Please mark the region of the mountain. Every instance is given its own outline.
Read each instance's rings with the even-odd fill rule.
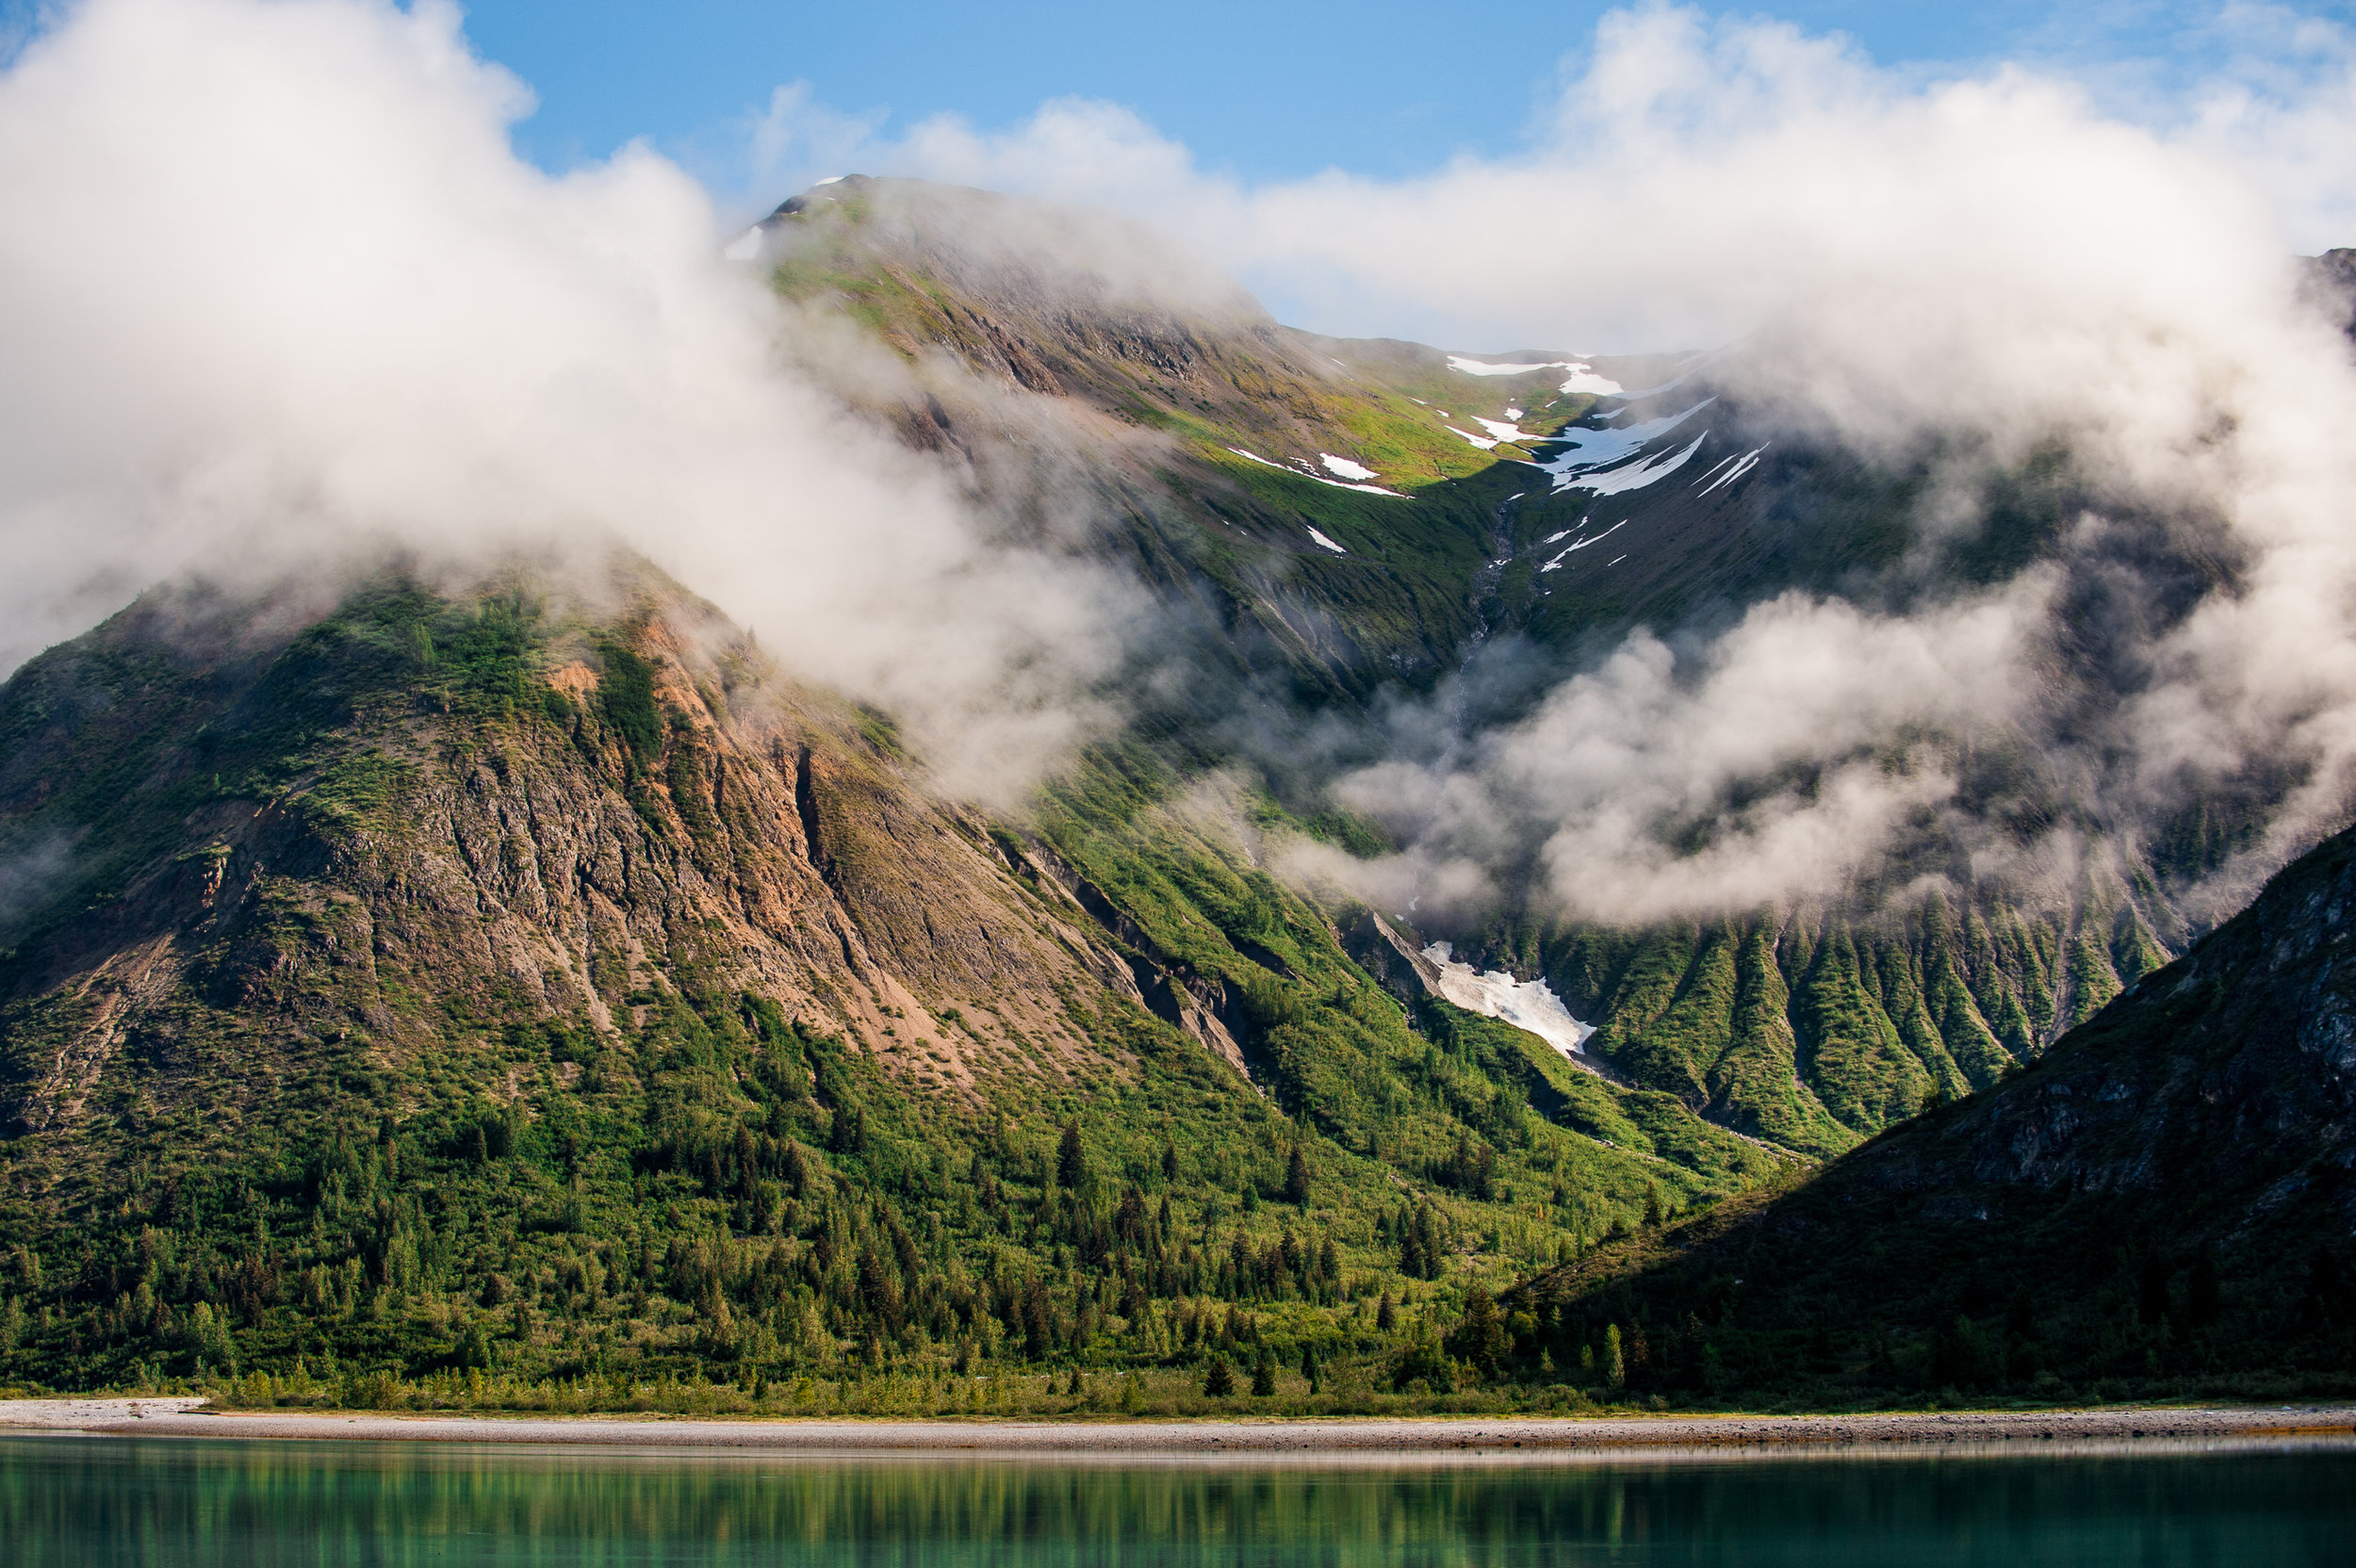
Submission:
[[[2351,337],[2356,339],[2356,249],[2338,248],[2303,259],[2306,270],[2305,284],[2325,310],[2341,321]]]
[[[2279,874],[2249,908],[1992,1088],[1884,1133],[1791,1190],[1746,1195],[1703,1216],[1625,1239],[1511,1290],[1453,1343],[1496,1372],[1683,1395],[1847,1402],[2006,1393],[2053,1398],[2195,1390],[2249,1396],[2356,1387],[2356,840],[2344,832]]]
[[[1451,1397],[1437,1330],[1498,1287],[1554,1333],[1474,1346],[1476,1365],[1537,1374],[1597,1322],[1667,1323],[1595,1301],[1635,1246],[1766,1213],[1815,1161],[1955,1122],[2112,1018],[2201,932],[2180,890],[2248,838],[2254,796],[2208,798],[2183,825],[2086,859],[2061,898],[2031,903],[1960,876],[1941,897],[1881,897],[1951,866],[1929,842],[1851,903],[1660,924],[1566,921],[1504,867],[1500,905],[1459,923],[1304,893],[1277,870],[1303,843],[1364,857],[1396,846],[1329,792],[1336,776],[1399,743],[1385,715],[1421,701],[1465,726],[1507,722],[1638,627],[1700,636],[1792,588],[1889,607],[2044,563],[2087,488],[2063,458],[2006,470],[1950,450],[1874,463],[1788,429],[1709,356],[1438,350],[1288,330],[1226,282],[1100,219],[965,190],[850,176],[791,200],[734,246],[799,320],[779,347],[852,410],[943,463],[1008,537],[1115,564],[1153,596],[1156,668],[1119,692],[1126,727],[1068,760],[1019,813],[947,801],[892,718],[796,680],[694,592],[637,560],[451,574],[403,561],[264,593],[164,586],[13,674],[0,704],[0,1379],[60,1388],[259,1373],[261,1395],[503,1402],[715,1398],[714,1380],[859,1408],[970,1408],[973,1369],[1133,1372],[1181,1409],[1216,1363],[1324,1366],[1350,1408]],[[1969,542],[1916,550],[1906,522],[1934,468],[1983,487],[1994,523]],[[2033,826],[2086,808],[2007,759],[1975,758],[1972,804]],[[1547,986],[1541,1036],[1489,1013]]]
[[[846,318],[888,347],[907,381],[811,364],[924,447],[964,447],[987,471],[993,431],[1034,416],[1063,428],[1091,497],[1092,547],[1153,586],[1191,637],[1184,708],[1144,715],[1143,730],[1185,737],[1194,758],[1239,758],[1305,816],[1323,810],[1322,786],[1341,766],[1383,756],[1390,742],[1369,716],[1379,694],[1423,693],[1465,672],[1465,722],[1501,721],[1638,628],[1705,632],[1794,587],[1896,608],[1939,585],[1995,580],[2044,556],[2091,492],[2058,455],[2022,471],[1935,450],[1893,469],[1792,429],[1720,384],[1706,354],[1602,359],[1559,351],[1451,352],[1401,342],[1337,340],[1282,327],[1229,285],[1172,262],[1141,279],[1135,257],[1168,253],[1106,219],[946,187],[851,176],[785,203],[744,247],[804,309]],[[2088,857],[2067,900],[2031,905],[2002,887],[1890,914],[1873,906],[1645,927],[1572,923],[1508,906],[1471,928],[1430,930],[1476,963],[1546,982],[1597,1034],[1590,1049],[1624,1074],[1733,1129],[1818,1155],[1839,1152],[1937,1100],[1982,1089],[2180,949],[2201,926],[2176,895],[2250,835],[2261,802],[2217,794],[2197,802],[2163,831]],[[2086,804],[2001,756],[1971,760],[1974,808],[2030,829],[2082,817]],[[1989,522],[1926,569],[1911,564],[1911,513],[1936,473],[1977,487]],[[1929,841],[1888,874],[1893,887],[1936,874],[1972,884],[1971,865]],[[2098,563],[2079,564],[2066,588],[2094,620],[2116,586]],[[1297,745],[1315,717],[1323,755]]]
[[[627,558],[587,599],[517,568],[486,582],[432,583],[391,564],[335,591],[254,598],[163,590],[20,669],[0,692],[0,820],[12,874],[0,985],[1,1364],[13,1380],[66,1388],[244,1369],[280,1377],[463,1378],[773,1379],[1052,1364],[1192,1370],[1215,1355],[1380,1361],[1412,1331],[1442,1273],[1527,1267],[1614,1223],[1740,1191],[1779,1162],[1666,1099],[1574,1071],[1544,1042],[1472,1017],[1424,1032],[1348,958],[1324,916],[1252,862],[1259,834],[1296,830],[1265,794],[1186,780],[1135,746],[1086,758],[1023,823],[991,820],[936,797],[887,719],[795,684],[704,602]]]

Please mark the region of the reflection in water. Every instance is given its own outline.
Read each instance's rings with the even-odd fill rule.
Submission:
[[[2057,1454],[1574,1464],[1315,1465],[1081,1464],[941,1456],[856,1460],[392,1445],[0,1437],[0,1560],[11,1564],[550,1564],[822,1563],[894,1564],[2190,1564],[2345,1562],[2356,1519],[2356,1447],[2324,1445],[2111,1455]]]

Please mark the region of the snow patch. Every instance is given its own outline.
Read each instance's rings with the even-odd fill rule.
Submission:
[[[1703,487],[1699,493],[1706,495],[1716,489],[1732,484],[1758,465],[1760,456],[1767,448],[1767,443],[1760,447],[1743,454],[1724,475]]]
[[[1333,487],[1399,498],[1414,498],[1399,492],[1368,483],[1347,482],[1323,477],[1301,467],[1271,461],[1245,449],[1229,447],[1224,450],[1247,460],[1283,472]]]
[[[1499,1020],[1543,1038],[1565,1057],[1584,1057],[1583,1042],[1595,1032],[1594,1027],[1574,1018],[1544,980],[1519,982],[1503,970],[1479,973],[1468,964],[1454,962],[1449,942],[1432,942],[1423,953],[1440,971],[1436,988],[1445,1000],[1470,1012]]]
[[[1319,452],[1320,463],[1334,476],[1350,481],[1370,481],[1379,477],[1376,471],[1353,461],[1332,454]]]
[[[1516,423],[1476,417],[1473,422],[1481,426],[1497,442],[1515,442],[1532,438],[1537,433],[1521,432]]]
[[[1347,549],[1313,527],[1308,529],[1309,534],[1314,543],[1325,549],[1336,554],[1348,555]]]
[[[1595,372],[1591,364],[1583,360],[1550,362],[1507,363],[1483,362],[1451,354],[1448,359],[1450,368],[1463,373],[1478,376],[1518,375],[1555,369],[1568,370],[1571,374],[1562,383],[1559,391],[1563,394],[1584,393],[1604,396],[1623,395],[1620,384]],[[1518,418],[1521,411],[1508,410],[1512,417]]]
[[[1729,456],[1716,464],[1697,477],[1694,482],[1699,483],[1708,480],[1736,460],[1736,456]]]
[[[1591,368],[1583,361],[1537,362],[1486,362],[1457,355],[1448,355],[1448,368],[1463,373],[1479,377],[1511,376],[1525,375],[1553,369],[1585,370]]]
[[[1555,570],[1566,561],[1569,554],[1593,546],[1626,525],[1629,519],[1624,518],[1611,526],[1600,533],[1575,541],[1540,570],[1544,572]],[[1562,538],[1562,534],[1556,534],[1553,539]]]
[[[1620,384],[1594,372],[1590,367],[1581,365],[1573,368],[1573,373],[1561,384],[1559,391],[1563,394],[1591,394],[1598,396],[1625,396]]]
[[[1657,459],[1629,467],[1622,466],[1659,438],[1677,429],[1716,400],[1708,398],[1680,413],[1622,426],[1568,426],[1544,444],[1565,449],[1537,465],[1556,476],[1553,490],[1590,489],[1601,494],[1615,494],[1657,482],[1691,457],[1693,446],[1673,460]],[[1708,433],[1695,438],[1695,447]]]
[[[822,178],[813,182],[813,188],[839,183],[848,177],[844,175],[838,175]]]
[[[1497,439],[1475,435],[1451,425],[1443,427],[1479,449],[1485,450],[1492,449],[1499,444]]]
[[[1556,490],[1588,490],[1599,496],[1616,495],[1649,486],[1683,466],[1709,435],[1706,430],[1682,450],[1673,454],[1661,454],[1637,463],[1606,471],[1595,471],[1556,480]]]

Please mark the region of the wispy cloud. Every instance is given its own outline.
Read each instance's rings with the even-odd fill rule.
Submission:
[[[793,326],[753,274],[720,260],[721,225],[703,188],[644,149],[556,179],[517,159],[507,128],[531,99],[521,83],[470,53],[456,8],[436,0],[91,0],[0,74],[0,670],[179,573],[253,584],[398,547],[449,561],[530,548],[576,558],[632,546],[724,605],[795,671],[901,710],[957,778],[1024,777],[1087,722],[1088,684],[1119,657],[1121,585],[1061,553],[997,543],[946,470],[906,449],[782,364],[777,341]]]
[[[2072,827],[2132,841],[2201,791],[2281,778],[2270,838],[2227,877],[2245,877],[2343,818],[2356,750],[2356,552],[2345,522],[2356,505],[2356,386],[2345,341],[2300,301],[2292,254],[2356,233],[2356,44],[2342,26],[2261,7],[2217,12],[2209,73],[2171,91],[2000,62],[1945,74],[1882,71],[1838,36],[1653,5],[1608,15],[1524,154],[1397,181],[1343,173],[1253,186],[1203,172],[1186,150],[1113,105],[1060,101],[1007,131],[935,119],[863,154],[877,167],[1107,205],[1150,219],[1241,272],[1304,325],[1417,335],[1453,347],[1665,348],[1742,342],[1715,374],[1757,416],[1895,465],[1917,461],[1934,436],[1993,468],[2053,446],[2070,450],[2092,509],[2052,545],[2058,586],[2036,576],[1880,614],[1806,596],[1758,607],[1731,632],[1677,656],[1648,634],[1557,689],[1524,722],[1361,774],[1347,789],[1409,836],[1417,865],[1490,873],[1535,858],[1558,900],[1589,914],[1636,918],[1819,893],[1873,870],[1929,825],[1965,864],[2034,869],[2037,856],[1968,811],[1955,769],[1973,748],[2024,748]],[[2119,541],[2155,533],[2168,561],[2207,560],[2213,584],[2192,604]],[[1967,535],[1984,521],[1969,489],[1940,486],[1916,523],[1926,534]]]

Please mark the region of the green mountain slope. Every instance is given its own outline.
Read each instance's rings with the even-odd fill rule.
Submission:
[[[1544,975],[1579,1017],[1602,1021],[1589,1048],[1643,1085],[1663,1090],[1730,1127],[1814,1153],[1835,1153],[1936,1103],[1985,1089],[2167,960],[2168,949],[2151,926],[2169,913],[2117,883],[2094,882],[2075,913],[2021,911],[1999,898],[1962,910],[1936,897],[1905,920],[1768,915],[1705,927],[1691,924],[1639,931],[1556,924],[1526,935],[1494,930],[1480,949],[1485,960]]]
[[[1086,761],[1024,823],[991,823],[930,797],[885,721],[787,682],[707,608],[645,568],[622,564],[605,612],[551,602],[520,579],[451,596],[388,576],[323,611],[157,596],[24,667],[0,692],[0,839],[18,875],[0,965],[0,1378],[60,1387],[229,1372],[435,1381],[434,1398],[556,1378],[592,1388],[821,1376],[941,1380],[977,1366],[1144,1368],[1191,1386],[1211,1361],[1321,1352],[1363,1387],[1427,1316],[1436,1280],[1511,1277],[1637,1218],[1739,1192],[1779,1162],[1672,1103],[1599,1084],[1549,1089],[1550,1050],[1511,1029],[1401,1007],[1348,957],[1326,917],[1253,865],[1248,843],[1297,829],[1266,796],[1195,789],[1142,750]]]
[[[1092,547],[1127,562],[1197,635],[1183,706],[1143,715],[1141,732],[1179,738],[1188,765],[1235,761],[1311,814],[1333,770],[1381,752],[1380,702],[1460,671],[1492,723],[1636,629],[1704,631],[1792,587],[1892,607],[1943,585],[1998,580],[2040,557],[2090,494],[2059,453],[2009,471],[1942,449],[1888,468],[1792,435],[1713,384],[1700,355],[1599,361],[1566,378],[1562,352],[1467,359],[1416,344],[1325,338],[1282,327],[1228,284],[1188,276],[1138,283],[1089,259],[1136,245],[1072,214],[953,188],[853,177],[791,201],[764,225],[773,281],[783,296],[880,344],[908,380],[813,365],[921,444],[986,453],[1020,411],[1056,423],[1098,494]],[[1593,1049],[1635,1081],[1731,1128],[1817,1154],[1838,1152],[1937,1101],[1982,1088],[2168,956],[2193,934],[2170,893],[2250,831],[2262,801],[2203,800],[2158,839],[2089,858],[2068,907],[2021,906],[2002,889],[1887,917],[1832,911],[1648,928],[1562,924],[1511,905],[1486,926],[1444,932],[1464,957],[1548,983],[1599,1035]],[[1971,806],[2031,831],[2087,808],[2008,757],[1962,760]],[[1909,519],[1936,467],[1942,484],[1976,486],[1987,525],[1925,558]],[[1589,488],[1530,466],[1630,425],[1663,428],[1610,459]],[[1889,879],[1972,876],[1930,841]],[[1385,496],[1350,488],[1327,456],[1371,469]],[[1285,742],[1314,716],[1324,752],[1305,755]],[[1528,433],[1481,450],[1467,440],[1487,429]]]
[[[687,591],[630,562],[591,607],[522,575],[457,590],[385,573],[328,602],[155,594],[0,687],[0,1380],[69,1387],[240,1372],[430,1399],[638,1399],[644,1389],[892,1380],[918,1408],[970,1408],[973,1371],[1132,1371],[1192,1390],[1215,1365],[1321,1364],[1353,1393],[1451,1380],[1429,1332],[1487,1287],[1536,1281],[1454,1343],[1462,1359],[1546,1384],[1621,1327],[1659,1351],[1622,1378],[1648,1389],[1791,1387],[1798,1318],[1740,1315],[1682,1275],[1626,1275],[1660,1236],[1710,1237],[1849,1189],[1845,1174],[1771,1202],[1817,1156],[1844,1171],[2009,1096],[2150,995],[2154,973],[2195,937],[2169,890],[2238,842],[2257,797],[2207,799],[2150,841],[2088,858],[2064,909],[1976,895],[1645,927],[1569,924],[1512,903],[1474,927],[1402,937],[1398,912],[1316,906],[1269,872],[1297,835],[1378,853],[1381,834],[1330,804],[1325,784],[1385,745],[1384,704],[1431,697],[1453,675],[1493,723],[1639,626],[1701,632],[1792,586],[1885,605],[2037,561],[2084,492],[2061,459],[1984,475],[1992,525],[1926,564],[1906,526],[1927,471],[1972,472],[1953,451],[1886,468],[1768,433],[1692,356],[1587,364],[1530,351],[1476,364],[1415,344],[1330,340],[1282,327],[1217,279],[1137,284],[1043,210],[964,191],[850,179],[765,223],[761,266],[812,329],[788,344],[850,405],[943,460],[1006,531],[1119,562],[1160,598],[1164,678],[1137,683],[1125,735],[1072,761],[1023,815],[995,820],[937,798],[887,717],[799,686]],[[1596,1031],[1583,1060],[1430,996],[1413,956],[1426,935],[1553,990]],[[1978,1296],[1954,1312],[1894,1308],[1826,1388],[1915,1387],[1987,1317]],[[2003,758],[1961,759],[1972,803],[2036,826],[2088,811]],[[2030,1305],[2027,1369],[2105,1377],[2129,1364]],[[1851,1266],[1867,1281],[1944,1277],[1895,1241]],[[1928,847],[1891,884],[1953,871]]]

